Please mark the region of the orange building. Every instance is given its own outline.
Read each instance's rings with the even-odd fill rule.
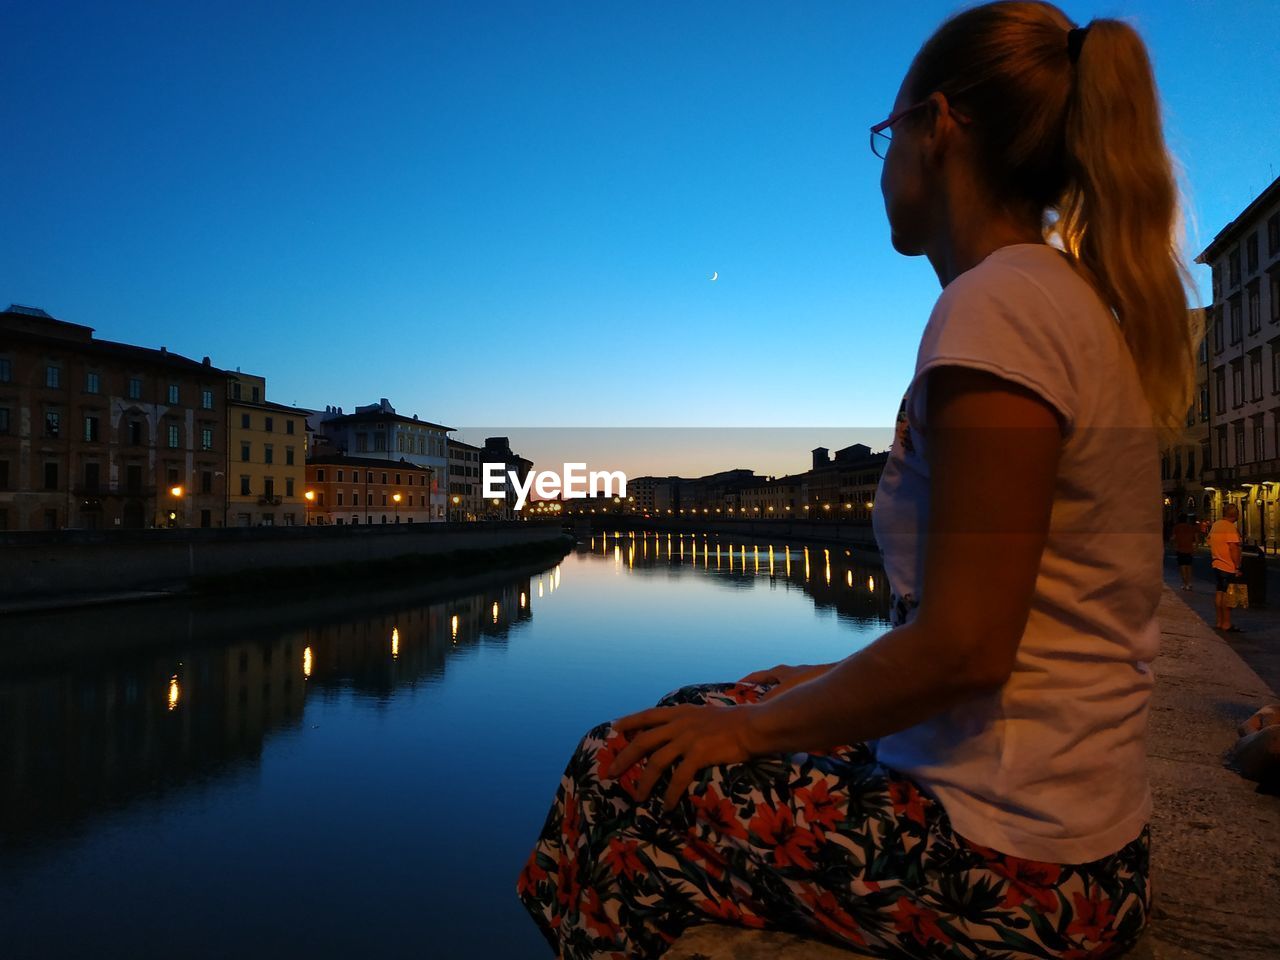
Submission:
[[[431,501],[433,469],[407,462],[329,454],[316,457],[306,463],[306,497],[308,522],[315,525],[424,523],[432,519],[433,509]]]
[[[226,372],[209,364],[160,350],[98,340],[90,327],[57,320],[38,308],[13,306],[0,312],[0,529],[27,530],[72,528],[107,529],[164,526],[220,526],[224,524],[226,452]]]

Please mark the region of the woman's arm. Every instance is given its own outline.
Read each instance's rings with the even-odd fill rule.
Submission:
[[[757,704],[735,708],[669,707],[643,711],[617,722],[621,732],[640,730],[612,767],[615,775],[645,756],[651,757],[638,786],[645,797],[666,768],[678,763],[665,799],[671,807],[699,769],[710,764],[736,762],[764,753],[813,749],[875,738],[910,727],[956,704],[1002,685],[1010,674],[1028,613],[1049,524],[1062,434],[1057,412],[1037,395],[997,376],[964,368],[943,367],[929,373],[926,448],[931,475],[931,496],[920,607],[913,622],[890,632],[817,677]]]
[[[832,745],[875,738],[910,727],[962,701],[1002,685],[1009,676],[1027,617],[1048,529],[1061,443],[1060,425],[1055,410],[1035,394],[993,375],[964,368],[941,368],[929,374],[926,449],[931,475],[931,500],[920,607],[913,622],[890,632],[802,688],[776,697],[751,712],[749,745],[760,753],[792,749],[796,743],[817,743],[824,734]]]

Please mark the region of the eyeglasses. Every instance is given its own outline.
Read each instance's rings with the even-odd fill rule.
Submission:
[[[870,128],[870,143],[873,154],[881,159],[885,159],[892,141],[892,126],[910,114],[926,106],[930,101],[926,99],[892,114],[886,119]],[[969,118],[951,109],[950,113],[958,122],[965,123],[969,122]]]

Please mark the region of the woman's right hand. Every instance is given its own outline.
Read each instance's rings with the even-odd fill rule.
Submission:
[[[742,678],[739,682],[762,684],[775,684],[764,696],[771,696],[821,675],[830,668],[831,664],[817,665],[780,665],[771,668],[755,671]]]

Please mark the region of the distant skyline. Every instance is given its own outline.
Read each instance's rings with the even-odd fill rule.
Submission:
[[[0,63],[0,117],[7,143],[0,193],[0,303],[32,304],[108,339],[167,349],[267,377],[272,400],[319,409],[391,400],[399,411],[447,424],[511,423],[518,427],[884,425],[892,423],[937,286],[927,262],[892,252],[866,127],[886,116],[911,55],[956,4],[927,2],[891,8],[851,3],[468,4],[386,3],[367,9],[332,3],[181,5],[53,3],[0,8],[6,55]],[[1116,14],[1133,20],[1149,42],[1164,98],[1170,144],[1186,175],[1193,256],[1278,173],[1280,100],[1273,96],[1275,3],[1141,2],[1063,7],[1077,20]],[[1192,268],[1207,301],[1207,270]]]

